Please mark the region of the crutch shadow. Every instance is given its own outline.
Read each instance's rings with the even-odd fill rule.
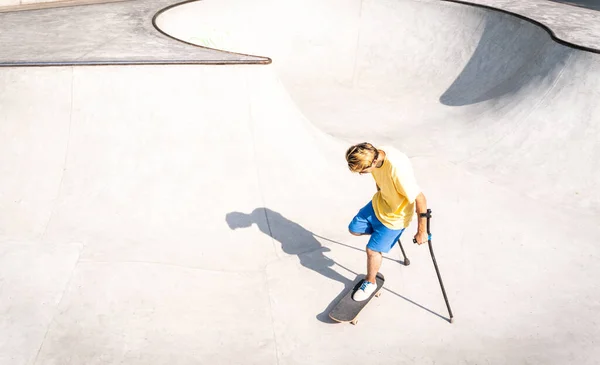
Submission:
[[[326,323],[337,323],[329,318],[328,314],[338,301],[345,295],[346,291],[351,289],[352,285],[359,274],[342,265],[324,254],[331,250],[327,247],[322,245],[317,238],[358,251],[364,254],[364,250],[320,236],[306,229],[300,225],[286,218],[279,213],[267,208],[256,208],[251,213],[233,212],[227,213],[226,222],[231,229],[247,228],[253,225],[257,226],[262,233],[269,236],[281,244],[282,251],[290,255],[297,255],[301,265],[330,279],[344,284],[344,288],[323,311],[315,317],[320,321]],[[439,317],[445,318],[413,301],[406,298],[384,287],[385,290]],[[353,274],[355,278],[349,279],[331,268],[334,264]],[[396,260],[384,257],[384,259],[404,264],[402,260]]]
[[[320,321],[327,323],[337,323],[329,318],[328,314],[338,302],[354,284],[354,280],[346,282],[343,290],[338,295],[329,305],[324,312],[320,313],[317,317]],[[382,289],[434,315],[446,321],[451,322],[450,318],[443,316],[408,298],[389,289],[384,286]],[[338,245],[362,252],[363,251],[355,247],[333,240],[327,238],[311,232],[316,237]],[[337,265],[347,271],[355,275],[355,281],[359,276],[363,277],[366,275],[361,275],[346,267],[337,262],[336,263]],[[406,266],[404,260],[397,260],[384,256],[383,259],[398,263]]]
[[[441,315],[440,314],[429,309],[418,303],[387,288],[384,286],[382,289],[422,309],[450,323],[450,319]],[[331,320],[327,315],[329,312],[346,293],[352,286],[353,282],[350,282],[338,296],[328,307],[325,312],[320,314],[321,315],[325,314],[325,316],[329,319],[328,322],[331,323],[338,323]],[[353,271],[348,268],[343,266],[338,263],[337,265],[350,272],[354,274],[358,277],[359,275]],[[360,275],[360,276],[364,277],[364,275]],[[395,259],[391,261],[396,261]]]

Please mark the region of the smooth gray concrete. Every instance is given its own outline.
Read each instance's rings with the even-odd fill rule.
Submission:
[[[600,56],[557,44],[543,28],[508,14],[449,2],[384,0],[328,1],[223,0],[189,3],[163,13],[156,21],[163,31],[186,41],[273,59],[269,65],[167,65],[75,67],[0,67],[0,364],[333,364],[356,363],[393,364],[595,364],[599,355],[600,288],[598,282],[600,192],[599,110]],[[366,140],[395,146],[408,154],[433,213],[432,230],[436,255],[456,321],[450,325],[428,249],[411,244],[415,223],[401,237],[412,265],[402,267],[398,247],[387,254],[381,271],[386,275],[385,292],[365,309],[357,326],[330,323],[326,313],[356,276],[365,272],[364,238],[349,236],[346,224],[374,193],[372,177],[352,175],[345,166],[344,153],[349,144]]]
[[[487,7],[491,9],[497,9],[517,15],[536,22],[547,28],[557,41],[573,46],[581,47],[589,51],[600,52],[600,13],[594,10],[590,10],[591,6],[583,7],[577,7],[565,2],[538,0],[443,0],[466,4],[470,4]],[[581,4],[586,1],[580,1]]]
[[[61,7],[69,7],[90,5],[93,4],[117,2],[124,1],[130,1],[128,0],[0,0],[0,13],[9,12],[35,10],[56,8]]]
[[[133,0],[123,2],[5,13],[0,13],[0,66],[28,64],[32,65],[79,64],[130,64],[151,63],[155,64],[176,63],[262,63],[269,62],[268,58],[233,54],[183,44],[162,34],[153,27],[152,20],[157,12],[173,4],[171,0]]]
[[[595,10],[600,10],[600,1],[596,0],[551,0],[560,3],[567,4],[582,7]]]

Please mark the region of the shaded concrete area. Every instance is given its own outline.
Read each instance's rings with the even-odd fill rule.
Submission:
[[[552,0],[552,1],[564,4],[572,5],[586,8],[596,10],[596,11],[600,10],[600,1],[596,0]]]
[[[491,10],[506,12],[536,23],[546,28],[556,41],[574,47],[597,53],[600,49],[600,43],[598,35],[600,31],[600,13],[587,7],[575,7],[565,1],[533,0],[526,1],[514,0],[443,0],[446,1],[485,7]],[[586,1],[580,1],[581,5]]]
[[[258,364],[460,364],[594,364],[598,356],[600,289],[598,282],[600,191],[599,111],[600,55],[558,44],[545,29],[510,14],[451,2],[403,0],[204,1],[175,6],[157,16],[156,24],[173,39],[154,30],[149,3],[135,2],[130,13],[96,11],[119,5],[88,6],[89,20],[106,15],[108,24],[128,24],[106,39],[100,22],[84,37],[74,34],[70,23],[57,20],[46,23],[55,37],[29,32],[30,46],[1,33],[7,63],[18,60],[109,63],[113,61],[175,63],[180,59],[231,64],[28,67],[0,66],[0,364]],[[432,242],[456,322],[451,325],[427,247],[410,244],[417,225],[413,221],[401,238],[412,265],[404,267],[398,247],[385,255],[382,270],[386,278],[383,295],[363,310],[358,327],[332,323],[326,315],[354,279],[366,271],[365,238],[348,235],[349,221],[376,191],[372,178],[349,173],[343,155],[349,144],[364,141],[395,146],[408,154],[432,212]],[[226,53],[179,43],[172,38],[233,52]],[[21,25],[26,19],[9,18]]]
[[[511,31],[512,37],[501,37],[506,31],[506,22],[505,18],[487,14],[481,26],[483,30],[476,49],[460,74],[440,99],[443,104],[451,106],[462,106],[509,97],[513,94],[517,94],[524,88],[540,79],[555,80],[574,50],[566,47],[554,48],[554,41],[548,37],[540,37],[540,30],[524,22],[515,26]],[[536,62],[535,67],[531,67],[527,72],[523,72],[523,65],[529,62]]]

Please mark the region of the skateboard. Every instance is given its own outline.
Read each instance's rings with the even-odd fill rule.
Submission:
[[[343,323],[347,323],[349,322],[355,326],[358,322],[358,317],[360,313],[373,298],[374,297],[379,297],[382,292],[382,288],[385,280],[383,274],[379,273],[376,276],[376,280],[377,288],[369,298],[363,301],[357,302],[352,297],[355,291],[359,289],[365,277],[364,275],[358,276],[351,287],[346,293],[338,302],[330,312],[329,316],[332,320]]]

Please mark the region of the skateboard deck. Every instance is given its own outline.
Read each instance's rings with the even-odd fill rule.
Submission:
[[[359,289],[365,277],[364,275],[359,275],[350,288],[329,313],[329,317],[333,320],[344,323],[350,322],[351,324],[356,325],[358,321],[358,317],[360,313],[375,296],[379,297],[385,280],[383,274],[378,273],[376,277],[377,288],[369,298],[360,302],[355,301],[352,297],[355,291]]]

